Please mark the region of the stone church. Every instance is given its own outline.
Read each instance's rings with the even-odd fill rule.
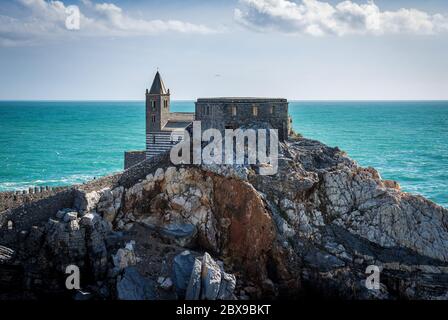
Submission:
[[[170,112],[170,90],[166,88],[161,76],[157,71],[150,89],[146,89],[146,151],[125,151],[125,169],[170,149],[173,145],[182,140],[184,130],[188,128],[194,120],[201,121],[202,130],[214,128],[224,132],[225,129],[236,129],[242,126],[248,126],[256,124],[263,126],[268,124],[273,128],[277,129],[280,141],[287,139],[290,129],[290,119],[288,115],[288,100],[283,98],[248,98],[236,97],[202,98],[197,99],[195,106],[195,112]]]

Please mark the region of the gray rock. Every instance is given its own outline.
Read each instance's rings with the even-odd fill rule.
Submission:
[[[80,221],[81,224],[87,226],[92,226],[94,225],[94,221],[95,217],[94,214],[90,213],[88,213],[83,216]]]
[[[75,189],[74,206],[75,209],[79,211],[91,211],[95,209],[99,200],[101,196],[101,193],[97,191],[87,192],[83,190]]]
[[[180,297],[184,297],[186,292],[194,264],[195,264],[195,257],[190,251],[186,250],[176,256],[173,261],[172,279],[177,293]]]
[[[156,299],[155,287],[155,283],[150,279],[144,277],[140,275],[135,267],[129,267],[124,270],[123,275],[118,279],[117,284],[117,298],[120,300],[152,300]]]
[[[56,218],[62,220],[66,214],[67,213],[72,211],[74,210],[66,208],[64,209],[59,210],[56,214]]]
[[[228,300],[236,298],[233,293],[236,285],[236,279],[233,275],[225,273],[223,269],[207,252],[201,257],[196,257],[188,251],[185,251],[175,257],[173,264],[173,273],[174,283],[179,296],[181,297],[185,296],[185,300],[215,300],[217,299]]]
[[[163,290],[169,290],[173,287],[173,283],[171,279],[172,278],[167,277],[167,278],[158,279],[160,280],[159,287]]]
[[[168,237],[174,240],[179,246],[186,247],[192,245],[195,239],[196,233],[197,235],[197,230],[195,226],[191,224],[170,224],[165,226],[160,229],[160,233],[164,236]]]
[[[76,231],[80,229],[80,227],[77,220],[73,220],[68,223],[69,232],[70,231]]]
[[[124,188],[121,186],[111,190],[110,188],[106,188],[102,190],[102,194],[97,205],[97,212],[102,215],[105,220],[110,222],[114,221],[121,207],[121,204]]]
[[[14,250],[4,246],[0,245],[0,263],[2,263],[11,260],[14,255]]]
[[[196,258],[193,267],[188,285],[185,298],[187,300],[199,300],[201,291],[201,278],[202,264],[201,260]]]
[[[322,271],[327,271],[333,269],[344,267],[345,265],[344,261],[341,260],[334,256],[320,251],[314,250],[310,252],[305,256],[305,261],[311,266],[317,268]]]
[[[202,259],[201,282],[202,287],[201,294],[201,300],[216,300],[219,292],[221,281],[221,271],[219,266],[208,253],[205,253]]]
[[[236,298],[234,294],[234,292],[236,285],[236,278],[234,275],[223,272],[222,271],[221,278],[221,282],[219,292],[217,298],[219,300],[235,300]]]
[[[137,263],[137,259],[134,252],[132,245],[127,245],[125,246],[127,247],[118,249],[117,253],[114,255],[112,255],[112,258],[114,266],[120,269],[124,269]]]
[[[78,213],[73,211],[71,212],[67,212],[64,216],[63,220],[65,221],[63,222],[69,222],[77,219],[78,215]]]

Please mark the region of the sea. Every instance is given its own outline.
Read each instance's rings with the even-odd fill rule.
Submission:
[[[79,183],[120,171],[123,167],[124,150],[143,150],[145,146],[145,113],[143,101],[0,101],[0,191],[21,190],[36,186],[57,186]],[[290,101],[289,109],[294,129],[305,137],[322,141],[331,146],[337,146],[361,165],[375,167],[384,179],[397,180],[404,191],[422,195],[443,206],[448,207],[448,101]],[[171,111],[194,111],[194,101],[171,101]]]

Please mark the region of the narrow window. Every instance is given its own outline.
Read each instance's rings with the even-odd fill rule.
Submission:
[[[152,110],[155,111],[156,108],[156,104],[154,100],[152,100],[151,103]]]
[[[236,116],[237,112],[237,110],[236,106],[232,106],[231,110],[232,116]]]
[[[275,106],[271,106],[270,109],[270,114],[273,114],[275,111]]]
[[[155,135],[153,135],[152,140],[153,140],[153,144],[155,144]]]
[[[164,101],[164,108],[167,108],[167,102],[169,101],[165,100]]]
[[[253,105],[252,110],[253,116],[257,116],[258,114],[258,107],[254,106]]]
[[[154,114],[152,117],[152,122],[155,123],[156,121],[156,117]]]

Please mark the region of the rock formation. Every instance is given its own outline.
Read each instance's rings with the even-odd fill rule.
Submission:
[[[132,168],[104,185],[99,183],[76,187],[72,193],[71,208],[60,208],[41,221],[27,226],[16,221],[25,209],[0,213],[6,217],[0,221],[11,221],[22,228],[10,230],[5,222],[0,228],[0,269],[17,270],[15,274],[0,273],[0,285],[10,290],[8,279],[20,277],[21,289],[34,297],[61,292],[75,298],[81,296],[64,288],[66,266],[73,263],[81,269],[81,289],[95,299],[218,299],[297,298],[311,296],[340,297],[350,299],[448,299],[448,210],[421,197],[402,192],[396,181],[382,180],[376,169],[360,167],[340,150],[312,140],[297,138],[281,143],[278,174],[269,176],[258,174],[261,164],[233,167],[182,165],[174,166],[165,158],[161,157]],[[367,266],[380,268],[380,289],[366,288]]]

